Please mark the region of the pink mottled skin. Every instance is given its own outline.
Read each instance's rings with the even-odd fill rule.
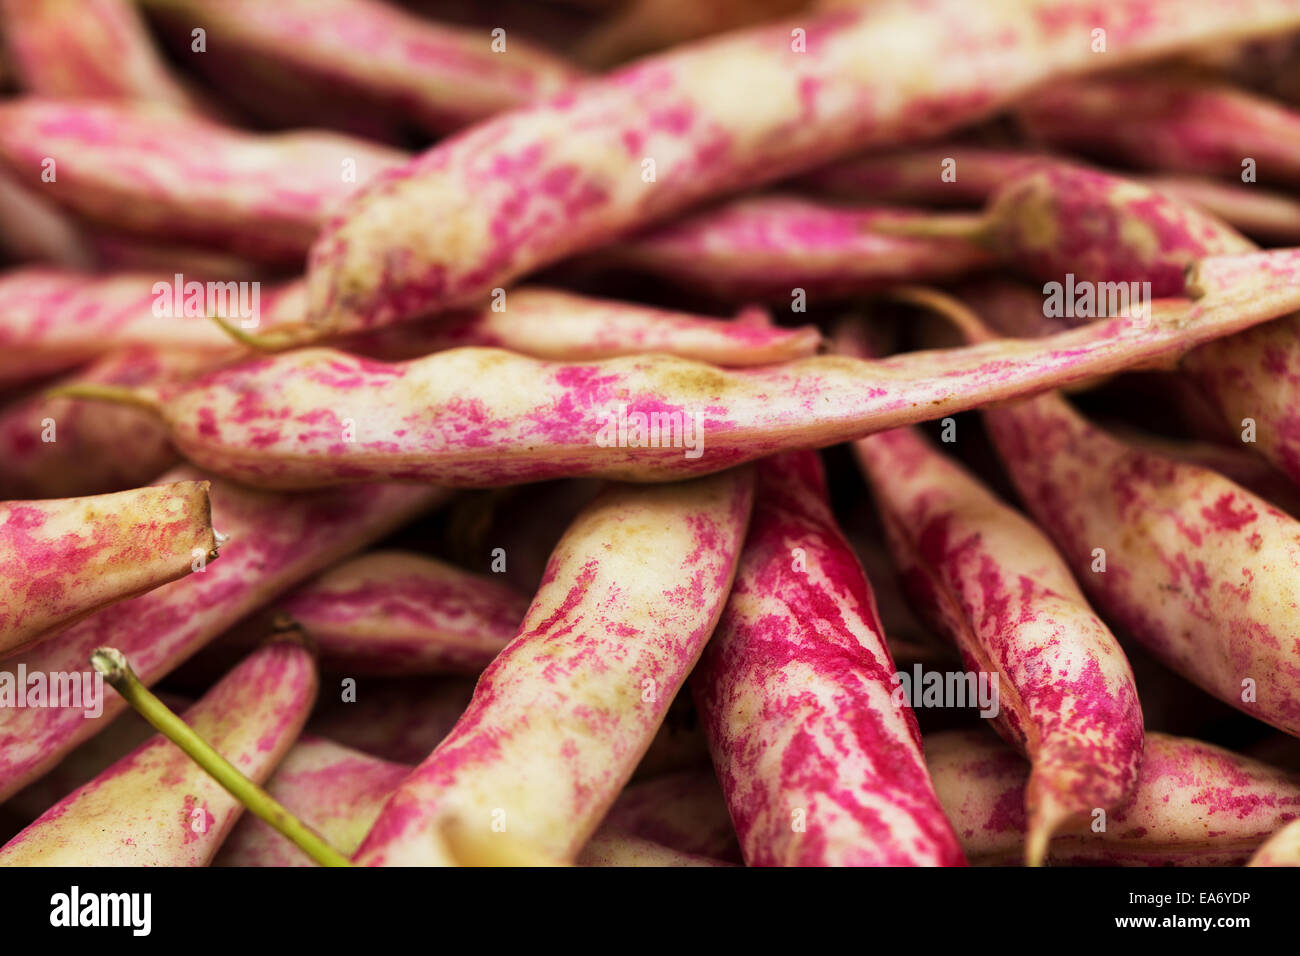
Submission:
[[[495,576],[473,574],[418,554],[388,551],[369,553],[338,566],[286,597],[277,607],[302,626],[319,647],[323,667],[350,674],[380,674],[403,675],[449,673],[476,675],[513,639],[529,605],[528,597],[501,583]]]
[[[72,268],[87,268],[94,259],[93,253],[80,228],[71,216],[48,198],[31,188],[25,188],[8,172],[0,169],[0,253],[17,262],[40,262]]]
[[[1300,816],[1300,777],[1198,740],[1149,732],[1135,794],[1122,805],[1107,811],[1105,831],[1094,832],[1089,820],[1052,841],[1051,862],[1066,865],[1153,866],[1184,865],[1207,866],[1240,866],[1273,830]],[[970,859],[977,864],[1008,864],[1020,857],[1025,836],[1024,788],[1031,766],[993,735],[980,730],[938,732],[925,738],[927,758],[939,795]]]
[[[177,463],[178,457],[157,417],[132,406],[82,402],[45,395],[43,390],[0,407],[0,500],[23,498],[55,498],[99,494],[142,486]],[[137,346],[110,353],[71,375],[57,381],[56,386],[84,384],[137,387],[189,375],[214,362],[214,356],[201,351],[161,351],[148,346]],[[52,421],[54,441],[44,441]]]
[[[1243,257],[1272,266],[1276,274],[1261,286],[1259,272],[1239,271],[1240,280],[1198,300],[1156,300],[1147,315],[1117,317],[1037,340],[1000,340],[956,349],[916,352],[871,362],[840,356],[819,356],[756,369],[727,370],[667,355],[632,356],[582,364],[547,363],[496,349],[460,348],[404,363],[381,363],[318,347],[291,352],[203,374],[181,387],[132,390],[117,397],[156,407],[179,450],[194,463],[256,487],[309,488],[368,479],[418,480],[456,486],[494,486],[576,475],[655,482],[717,471],[779,451],[825,446],[864,435],[1178,356],[1199,343],[1300,307],[1300,284],[1289,284],[1281,277],[1300,268],[1295,249]],[[659,442],[618,425],[622,415],[659,416]]]
[[[760,196],[736,200],[613,244],[595,254],[600,261],[651,273],[724,299],[756,299],[789,304],[794,288],[802,288],[813,300],[854,296],[899,283],[944,281],[992,266],[995,257],[978,244],[965,238],[900,236],[874,232],[877,221],[904,222],[924,216],[904,209],[839,207],[789,196]]]
[[[1060,397],[1052,394],[983,411],[988,430],[1025,505],[1060,548],[1097,606],[1167,665],[1224,702],[1290,733],[1300,733],[1300,600],[1293,583],[1300,570],[1300,522],[1216,472],[1127,445],[1089,424]],[[1099,548],[1104,550],[1105,572],[1093,570]]]
[[[153,46],[147,30],[131,0],[0,0],[0,23],[3,27],[5,47],[22,87],[30,93],[57,98],[91,98],[144,100],[182,109],[194,108],[194,98],[175,80]]]
[[[119,348],[149,346],[157,349],[203,351],[215,359],[239,355],[243,350],[208,317],[206,304],[200,315],[155,314],[155,303],[161,300],[173,307],[173,275],[134,273],[99,276],[41,267],[28,267],[0,273],[0,384],[19,382],[70,369]],[[259,319],[267,325],[299,322],[303,313],[302,283],[291,282],[261,288],[258,295]],[[239,293],[230,298],[230,321],[239,324]],[[185,281],[205,282],[206,277],[187,275]],[[166,283],[167,292],[154,292],[156,282]],[[252,304],[247,293],[244,304]]]
[[[1095,808],[1112,808],[1127,799],[1136,787],[1143,742],[1143,719],[1131,668],[1115,637],[1090,608],[1052,542],[1030,521],[1000,501],[968,471],[939,453],[917,432],[901,428],[855,442],[856,455],[869,479],[905,586],[937,630],[957,644],[969,670],[996,675],[1000,688],[995,727],[1034,765],[1026,790],[1030,863],[1040,863],[1053,832],[1069,823],[1088,819]]]
[[[527,272],[600,245],[631,230],[670,218],[695,203],[801,172],[868,146],[922,140],[992,114],[1021,93],[1058,75],[1102,69],[1148,59],[1209,39],[1264,34],[1300,24],[1300,10],[1288,0],[1234,0],[1189,9],[1183,0],[1125,0],[1081,9],[1076,0],[1001,0],[973,5],[963,0],[887,1],[743,30],[650,57],[534,105],[481,123],[437,146],[358,193],[318,237],[308,260],[312,323],[323,333],[348,332],[477,302]],[[1111,52],[1097,57],[1078,35],[1102,27],[1111,37]],[[791,30],[805,30],[806,53],[793,50]]]
[[[527,286],[508,291],[502,312],[489,307],[450,313],[425,322],[414,322],[346,337],[334,344],[341,349],[387,360],[411,359],[449,348],[472,346],[501,348],[539,358],[558,361],[585,361],[651,352],[659,352],[727,367],[742,367],[769,364],[813,355],[822,341],[816,327],[784,328],[740,316],[727,320],[561,291]]]
[[[663,486],[612,486],[582,512],[556,547],[544,580],[516,637],[479,678],[471,704],[456,726],[391,799],[354,859],[365,866],[446,863],[451,859],[440,830],[451,820],[489,832],[501,814],[511,838],[556,859],[572,861],[592,834],[654,738],[670,704],[713,631],[732,580],[752,502],[753,472],[742,468],[717,476]]]
[[[1267,98],[1219,82],[1145,75],[1105,77],[1058,84],[1040,90],[1017,107],[1020,121],[1032,137],[1059,147],[1120,160],[1135,167],[1220,176],[1240,181],[1246,157],[1256,160],[1256,175],[1262,183],[1300,184],[1300,112]]]
[[[319,131],[255,134],[228,128],[151,104],[85,100],[68,101],[27,97],[0,103],[0,165],[19,182],[74,213],[79,219],[127,233],[203,245],[266,262],[298,266],[321,225],[343,199],[373,176],[401,165],[405,154],[358,139]],[[48,183],[42,179],[46,157],[57,159],[57,180]],[[344,175],[348,160],[356,167],[353,177]]]
[[[984,216],[941,217],[876,225],[907,235],[926,235],[930,229],[938,234],[964,236],[988,246],[1004,262],[1041,281],[1065,283],[1067,274],[1092,282],[1150,282],[1150,295],[1159,298],[1183,293],[1188,266],[1204,257],[1247,253],[1258,248],[1224,223],[1186,203],[1135,182],[1073,164],[1041,162],[995,192]]]
[[[239,620],[295,584],[379,538],[445,498],[445,491],[425,486],[368,485],[320,494],[285,496],[256,492],[215,480],[210,490],[214,526],[228,536],[219,560],[206,565],[205,570],[98,612],[39,648],[0,663],[0,669],[16,675],[20,663],[28,672],[86,672],[90,653],[99,646],[114,646],[125,654],[146,686],[159,680],[191,654]],[[126,705],[117,695],[106,695],[102,717],[87,719],[83,709],[50,707],[0,708],[0,801],[41,775],[64,755],[107,725]],[[163,482],[195,480],[203,476],[184,467],[163,477]]]
[[[341,852],[348,855],[355,851],[387,800],[412,770],[408,765],[382,760],[311,734],[302,736],[291,748],[265,786],[269,794]],[[214,866],[304,867],[317,865],[308,856],[260,819],[249,814],[238,821],[213,861]]]
[[[1039,166],[1061,163],[1059,156],[1025,150],[999,149],[956,143],[880,155],[871,155],[835,163],[799,177],[789,185],[805,193],[847,201],[952,206],[982,206],[1008,182],[1022,176]],[[1300,202],[1289,196],[1249,186],[1233,185],[1194,175],[1129,176],[1134,181],[1199,208],[1251,236],[1287,245],[1300,241]],[[947,163],[952,173],[945,173]]]
[[[374,0],[143,0],[144,6],[184,34],[186,42],[193,23],[202,23],[208,34],[209,48],[220,55],[213,65],[196,56],[197,68],[215,70],[223,90],[233,78],[235,89],[257,112],[283,105],[300,126],[304,112],[326,122],[342,105],[359,112],[376,113],[389,122],[414,123],[432,133],[445,132],[559,91],[583,75],[573,66],[527,41],[522,34],[507,28],[505,50],[496,53],[490,31],[436,23]],[[255,77],[259,82],[241,87],[229,73]]]
[[[657,775],[628,786],[611,806],[598,832],[616,832],[651,841],[679,852],[736,864],[743,862],[742,852],[723,791],[713,769],[707,767]]]
[[[1297,819],[1276,831],[1255,853],[1250,859],[1248,865],[1254,867],[1300,867],[1300,819]]]
[[[245,808],[191,758],[163,736],[158,734],[58,803],[0,849],[0,866],[203,866],[209,863]],[[299,643],[280,639],[255,652],[184,714],[185,721],[238,769],[257,784],[266,780],[295,742],[317,694],[317,676],[311,653]]]
[[[769,458],[758,464],[755,513],[726,609],[691,681],[714,761],[746,863],[752,866],[876,866],[965,865],[959,844],[940,808],[925,766],[918,727],[910,706],[893,701],[895,665],[887,647],[870,585],[830,512],[820,460],[810,451]]]
[[[0,502],[0,658],[8,657],[51,638],[96,611],[181,578],[192,571],[196,562],[217,558],[207,481],[185,481],[103,495],[57,499]]]

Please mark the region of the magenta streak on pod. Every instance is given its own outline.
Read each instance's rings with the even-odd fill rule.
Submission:
[[[632,356],[582,364],[549,363],[494,349],[462,348],[403,363],[381,363],[321,348],[296,351],[202,374],[182,387],[129,390],[108,397],[150,405],[167,421],[174,443],[189,460],[250,485],[283,488],[307,488],[368,479],[417,480],[464,486],[489,486],[567,476],[592,476],[631,480],[665,480],[712,472],[779,451],[824,446],[986,404],[1029,395],[1152,361],[1171,359],[1209,339],[1300,307],[1300,283],[1292,282],[1300,260],[1295,249],[1248,255],[1253,270],[1209,259],[1213,291],[1199,300],[1156,300],[1146,315],[1123,316],[1031,341],[1001,340],[955,349],[912,353],[871,362],[840,356],[821,356],[755,369],[726,370],[666,355]]]
[[[1083,822],[1055,839],[1051,847],[1051,862],[1067,865],[1155,866],[1235,866],[1245,862],[1270,833],[1300,815],[1300,775],[1289,774],[1255,760],[1191,739],[1149,732],[1136,791],[1128,801],[1106,813],[1104,830]],[[972,863],[1006,865],[1021,858],[1026,826],[1023,798],[1030,764],[994,736],[981,730],[939,732],[925,738],[927,758],[937,791]]]
[[[71,865],[207,866],[245,807],[181,750],[159,734],[55,805],[0,850],[0,866]],[[182,716],[187,723],[248,778],[259,784],[266,780],[292,746],[310,712],[317,693],[317,673],[310,652],[297,641],[279,640],[258,649]]]
[[[1103,7],[1073,0],[1000,0],[972,5],[964,0],[886,0],[875,4],[744,30],[653,56],[528,108],[502,114],[444,142],[357,194],[317,238],[310,255],[311,320],[324,335],[372,327],[476,301],[520,275],[675,214],[699,201],[785,177],[873,145],[925,139],[993,113],[1021,93],[1057,75],[1120,66],[1201,42],[1269,33],[1300,24],[1300,7],[1292,0],[1240,0],[1190,7],[1182,0],[1118,0]],[[1092,53],[1086,37],[1105,28],[1111,46],[1105,57]],[[794,29],[804,30],[806,53],[791,41]]]
[[[873,232],[876,221],[904,222],[922,215],[904,209],[839,207],[788,196],[761,196],[734,201],[622,241],[594,254],[598,261],[649,272],[726,299],[757,299],[788,304],[796,287],[814,299],[841,298],[873,291],[892,284],[949,280],[993,265],[994,255],[977,243],[960,237],[910,237]]]
[[[1000,684],[997,728],[1034,766],[1025,797],[1030,819],[1030,863],[1041,863],[1052,833],[1067,823],[1089,818],[1094,809],[1114,807],[1132,794],[1143,746],[1143,718],[1131,669],[1115,637],[1089,607],[1067,566],[1045,535],[1029,520],[1000,501],[968,472],[936,451],[917,431],[902,429],[875,434],[854,444],[857,456],[871,483],[899,570],[914,602],[959,647],[970,670],[995,675]]]
[[[204,570],[93,615],[41,647],[0,663],[15,684],[20,667],[28,674],[88,672],[91,651],[106,644],[123,651],[146,686],[158,681],[187,657],[242,618],[303,579],[377,539],[445,498],[445,490],[423,486],[366,485],[320,494],[286,496],[257,492],[215,480],[210,491],[214,528],[228,536],[219,560],[207,564]],[[86,719],[83,707],[0,707],[0,801],[49,769],[66,753],[96,733],[127,705],[118,695],[107,694],[101,718]],[[202,476],[189,467],[165,475],[163,480],[193,480]]]
[[[989,433],[1028,510],[1054,539],[1098,607],[1170,667],[1221,700],[1290,733],[1300,733],[1300,600],[1293,583],[1300,570],[1300,523],[1218,473],[1131,447],[1090,425],[1056,394],[983,410]]]
[[[186,481],[102,495],[59,499],[0,502],[0,659],[45,641],[99,609],[158,587],[191,573],[197,563],[217,558],[217,545],[211,520],[208,481]]]
[[[614,485],[583,510],[555,549],[542,584],[516,638],[483,673],[467,710],[450,734],[393,796],[355,857],[367,866],[450,862],[440,829],[451,821],[489,833],[499,825],[519,843],[561,860],[572,860],[596,828],[656,734],[668,708],[714,628],[732,580],[752,501],[753,472],[743,468],[705,479],[650,487]]]
[[[0,103],[0,165],[17,180],[86,220],[127,233],[216,246],[225,252],[273,263],[299,264],[325,219],[345,197],[376,174],[401,165],[405,154],[345,135],[312,131],[260,134],[247,133],[150,104],[82,100],[66,101],[26,97]],[[56,157],[56,180],[44,181],[46,158]]]
[[[847,866],[961,865],[965,862],[955,835],[941,809],[925,767],[919,730],[910,706],[893,701],[895,665],[886,645],[870,585],[830,512],[820,460],[814,452],[801,452],[766,459],[758,465],[755,512],[726,609],[691,681],[746,864],[753,866]]]

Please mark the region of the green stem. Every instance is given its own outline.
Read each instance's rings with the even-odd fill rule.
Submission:
[[[135,389],[119,386],[83,382],[54,387],[45,393],[45,398],[64,398],[106,401],[142,407],[156,413],[160,411],[157,399],[151,392],[143,389]]]
[[[287,325],[260,335],[253,334],[218,315],[212,314],[208,317],[234,340],[240,344],[259,351],[279,351],[316,341],[319,337],[313,330],[306,326],[296,325]]]
[[[99,647],[91,654],[91,663],[131,706],[153,726],[195,761],[224,788],[256,815],[291,841],[322,866],[352,866],[350,860],[331,845],[223,757],[205,740],[141,683],[123,654],[115,648]]]

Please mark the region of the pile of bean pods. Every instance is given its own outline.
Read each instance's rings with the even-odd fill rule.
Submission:
[[[490,0],[0,0],[0,865],[554,865],[615,866],[1300,865],[1300,89],[1279,79],[1300,57],[1300,0]]]

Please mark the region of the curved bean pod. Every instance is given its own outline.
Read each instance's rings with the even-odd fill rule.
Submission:
[[[872,231],[879,220],[905,224],[914,217],[925,222],[923,214],[898,209],[838,207],[788,196],[761,196],[737,200],[622,241],[594,254],[598,261],[654,274],[723,299],[753,299],[789,303],[795,289],[803,289],[812,299],[845,298],[896,284],[950,280],[992,265],[995,257],[978,243],[961,237],[893,235]]]
[[[1199,741],[1150,731],[1148,735],[1136,793],[1124,805],[1107,812],[1102,831],[1087,823],[1057,837],[1051,845],[1051,862],[1068,865],[1159,866],[1175,865],[1238,866],[1277,828],[1300,814],[1300,775],[1287,774],[1263,763]],[[938,793],[971,861],[981,864],[1013,863],[1021,854],[1026,828],[1022,794],[1030,769],[1026,761],[991,734],[974,730],[941,732],[926,737],[926,752]]]
[[[1300,820],[1295,820],[1280,829],[1263,844],[1249,860],[1248,865],[1254,867],[1300,866]]]
[[[172,75],[155,49],[146,28],[131,0],[3,0],[0,5],[6,47],[21,85],[30,93],[57,98],[92,98],[145,100],[182,109],[195,108],[195,100]]]
[[[565,476],[595,476],[629,480],[665,480],[712,472],[779,451],[821,446],[1177,356],[1206,341],[1300,307],[1300,283],[1289,285],[1281,277],[1300,263],[1293,249],[1241,257],[1268,264],[1277,274],[1240,270],[1239,283],[1196,301],[1162,300],[1152,303],[1151,316],[1123,316],[1031,341],[1000,340],[952,350],[917,352],[871,362],[836,356],[815,357],[759,369],[725,370],[664,355],[627,357],[585,364],[553,364],[493,349],[456,349],[406,363],[380,363],[325,349],[305,349],[203,374],[184,386],[128,390],[64,389],[61,394],[138,403],[158,410],[180,452],[192,461],[249,484],[277,488],[310,488],[370,478],[431,481],[455,486],[491,486]]]
[[[322,224],[342,199],[375,175],[401,165],[405,154],[360,139],[316,131],[250,134],[149,104],[102,101],[65,101],[26,97],[0,103],[0,163],[20,184],[29,185],[85,221],[156,239],[162,237],[205,245],[270,263],[299,264]],[[54,160],[55,180],[45,181],[47,157]]]
[[[514,637],[529,605],[528,598],[489,576],[470,573],[422,555],[392,551],[370,553],[337,566],[275,604],[277,610],[287,614],[306,631],[319,648],[323,667],[351,674],[379,674],[460,673],[477,676]]]
[[[215,480],[210,491],[215,525],[228,535],[220,560],[207,565],[204,571],[96,613],[43,646],[0,663],[0,680],[16,683],[20,673],[54,675],[85,671],[91,651],[110,642],[130,659],[142,683],[155,683],[201,646],[291,586],[375,540],[440,501],[447,494],[441,489],[420,486],[368,485],[323,494],[286,496],[260,493]],[[69,751],[97,732],[127,705],[118,695],[105,698],[102,716],[89,720],[78,707],[0,707],[0,801],[43,773]],[[184,467],[163,477],[169,481],[193,480],[200,475]]]
[[[159,733],[143,745],[55,805],[0,850],[0,866],[201,866],[209,864],[243,811],[244,806],[186,754]],[[266,780],[294,743],[310,711],[317,692],[317,676],[311,653],[299,642],[279,639],[252,654],[183,715],[188,724],[256,784]]]
[[[919,140],[992,114],[1004,103],[1053,76],[1111,67],[1150,58],[1215,37],[1256,35],[1300,24],[1300,8],[1287,0],[1241,0],[1190,9],[1180,0],[1125,0],[1084,9],[1073,0],[998,0],[973,6],[963,0],[935,0],[922,6],[894,0],[865,8],[830,11],[805,20],[747,29],[655,56],[536,105],[489,120],[439,145],[355,196],[318,238],[310,254],[311,321],[321,335],[345,333],[477,301],[529,271],[593,248],[629,230],[668,218],[702,200],[788,176],[869,146]],[[1112,53],[1097,57],[1082,38],[1097,27],[1117,38]],[[795,27],[805,30],[807,56],[791,40]]]
[[[983,243],[1005,262],[1045,282],[1064,282],[1068,273],[1095,283],[1150,282],[1150,294],[1156,298],[1180,294],[1185,288],[1187,267],[1202,257],[1248,253],[1258,247],[1224,224],[1191,205],[1134,182],[1074,164],[1045,162],[1036,165],[995,193],[984,216],[935,217],[917,220],[879,221],[873,227],[906,236],[947,235]]]
[[[1139,168],[1240,177],[1246,157],[1254,159],[1260,181],[1296,184],[1300,177],[1300,111],[1222,83],[1144,75],[1131,77],[1105,77],[1058,84],[1040,90],[1019,105],[1016,114],[1031,136],[1059,147],[1120,159]]]
[[[212,526],[208,481],[184,481],[104,495],[60,499],[0,502],[0,659],[49,639],[97,610],[186,576],[201,562],[217,558],[217,540]]]
[[[7,257],[19,262],[33,261],[74,268],[87,268],[94,260],[94,253],[73,218],[54,203],[20,184],[6,171],[0,170],[0,249]]]
[[[290,749],[266,784],[267,793],[319,834],[332,846],[348,856],[356,850],[386,801],[411,771],[411,766],[381,760],[317,736],[305,733]],[[238,820],[213,861],[213,866],[302,867],[317,865],[307,855],[256,816],[249,814]]]
[[[329,124],[343,110],[380,115],[380,120],[414,122],[429,132],[442,133],[556,92],[582,76],[573,66],[506,30],[504,51],[496,52],[491,31],[434,23],[376,0],[277,0],[269,5],[258,0],[143,0],[145,7],[187,36],[195,24],[205,28],[214,53],[195,57],[198,66],[214,74],[221,86],[259,114],[289,112],[296,126],[307,116]],[[241,74],[257,80],[241,85]]]
[[[895,666],[886,645],[871,587],[831,514],[819,457],[805,452],[766,459],[758,465],[755,513],[726,608],[692,678],[692,686],[746,864],[753,866],[963,865],[964,860],[926,774],[917,725],[910,705],[893,701]]]
[[[607,827],[602,827],[590,839],[579,854],[576,861],[579,866],[646,867],[668,867],[729,866],[733,864],[695,854],[686,853],[668,848],[648,840]]]
[[[712,767],[659,775],[628,786],[612,805],[597,834],[612,832],[634,836],[678,852],[734,864],[742,864],[742,853],[723,792]]]
[[[752,503],[752,473],[743,469],[705,479],[654,487],[615,486],[599,496],[578,518],[556,548],[543,583],[516,638],[481,675],[468,710],[449,735],[394,795],[355,857],[363,865],[401,865],[449,861],[440,829],[452,819],[487,832],[502,821],[513,839],[559,860],[574,860],[634,770],[717,622],[731,582]]]
[[[1057,395],[1050,395],[983,411],[989,433],[1027,508],[1051,535],[1098,606],[1163,662],[1220,700],[1288,732],[1300,734],[1300,643],[1296,624],[1300,601],[1291,582],[1300,570],[1300,522],[1217,473],[1128,446],[1090,425]]]
[[[814,326],[787,328],[774,326],[751,311],[728,320],[525,285],[510,291],[501,312],[490,307],[447,314],[426,322],[415,322],[345,337],[334,345],[344,350],[386,360],[408,359],[455,347],[494,347],[553,361],[588,361],[654,351],[727,367],[765,365],[815,354],[822,338]],[[291,339],[293,330],[282,330]]]
[[[70,497],[105,493],[143,486],[177,463],[178,457],[157,417],[131,406],[81,402],[44,395],[43,391],[0,407],[0,499]],[[212,364],[212,356],[192,351],[159,351],[149,347],[133,347],[109,354],[55,384],[63,386],[87,384],[107,386],[132,387],[182,378]]]
[[[1026,857],[1032,865],[1043,863],[1052,834],[1069,823],[1087,818],[1097,808],[1111,808],[1129,797],[1136,786],[1143,739],[1143,720],[1132,671],[1118,642],[1087,603],[1061,557],[1037,526],[1003,503],[967,471],[938,452],[917,432],[899,429],[856,441],[854,451],[870,482],[900,571],[917,607],[925,609],[938,630],[957,644],[970,670],[997,675],[1001,686],[997,724],[1000,733],[1030,759],[1033,767],[1024,796],[1029,818]]]

